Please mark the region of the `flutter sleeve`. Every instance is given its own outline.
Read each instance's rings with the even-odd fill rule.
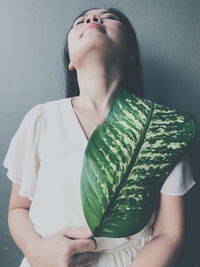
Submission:
[[[182,158],[175,166],[165,181],[165,182],[162,187],[160,192],[165,194],[178,196],[186,194],[196,183],[195,179],[193,176],[188,156],[188,154],[185,154]]]
[[[12,138],[9,145],[8,150],[3,162],[3,166],[7,168],[7,176],[12,182],[22,185],[20,186],[19,195],[27,197],[32,200],[35,190],[38,169],[40,160],[39,159],[37,146],[39,141],[40,133],[42,125],[43,104],[38,104],[30,109],[24,117],[21,122],[16,132]]]

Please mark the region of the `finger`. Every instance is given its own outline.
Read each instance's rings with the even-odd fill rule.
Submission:
[[[97,247],[97,241],[96,240],[93,236],[88,239],[91,239],[93,242],[94,240],[95,246],[95,250]]]
[[[64,228],[61,231],[62,234],[70,238],[88,238],[92,236],[93,236],[93,234],[89,228],[85,227],[72,227],[68,226]]]
[[[71,250],[72,255],[75,254],[77,254],[85,252],[90,252],[95,250],[96,249],[96,245],[94,241],[91,239],[80,239],[72,241],[73,243],[72,245],[71,243],[72,252]]]
[[[98,257],[98,253],[92,252],[84,252],[86,253],[75,254],[72,258],[73,266],[86,266],[86,265],[94,263],[97,259]]]

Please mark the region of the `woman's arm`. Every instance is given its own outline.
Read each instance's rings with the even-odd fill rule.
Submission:
[[[129,267],[176,267],[181,254],[184,242],[185,222],[184,200],[184,196],[173,196],[161,193],[160,196],[160,204],[158,210],[157,216],[153,226],[153,236],[151,240],[139,251],[134,261]]]
[[[40,237],[35,230],[29,216],[29,210],[31,202],[28,198],[19,196],[20,184],[13,183],[9,205],[8,220],[9,229],[12,237],[17,245],[22,251],[25,256],[26,256],[29,263],[32,267],[61,267],[74,266],[74,265],[78,266],[83,263],[88,264],[96,260],[97,253],[90,253],[95,250],[95,242],[88,238],[93,234],[85,227],[66,227],[48,237],[44,238]]]
[[[30,254],[28,253],[33,250],[34,247],[37,247],[38,243],[41,239],[39,235],[35,232],[33,223],[31,221],[29,217],[29,209],[31,205],[31,200],[25,197],[20,197],[18,194],[20,188],[20,184],[13,183],[12,185],[12,189],[10,199],[8,213],[8,224],[10,232],[11,235],[17,245],[22,251],[24,255]]]

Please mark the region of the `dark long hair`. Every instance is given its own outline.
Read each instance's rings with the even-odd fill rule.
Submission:
[[[133,27],[128,19],[119,9],[113,8],[106,8],[106,10],[109,10],[112,14],[116,15],[119,19],[125,26],[127,30],[127,41],[129,45],[131,53],[133,60],[127,60],[126,69],[123,76],[123,88],[134,94],[138,96],[143,97],[143,85],[142,68],[140,60],[138,44],[136,34]],[[64,70],[66,83],[66,93],[65,97],[71,97],[76,96],[80,94],[79,87],[77,79],[77,74],[76,69],[71,70],[67,69],[70,62],[68,46],[68,34],[72,27],[72,25],[67,33],[65,40],[64,50],[63,57]],[[95,9],[100,9],[98,8],[92,8],[85,10],[75,18],[73,22],[79,17],[86,13],[87,11]]]

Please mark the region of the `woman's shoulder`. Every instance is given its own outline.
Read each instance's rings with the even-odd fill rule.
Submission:
[[[197,121],[193,114],[180,109],[180,108],[161,103],[148,98],[144,97],[137,96],[132,93],[131,92],[131,96],[134,102],[135,103],[136,103],[140,110],[146,114],[149,110],[149,114],[148,118],[152,120],[152,124],[155,126],[160,126],[158,127],[164,126],[164,128],[169,128],[170,131],[175,128],[179,130],[182,128],[187,131],[191,132],[192,135],[196,135]]]
[[[60,117],[64,116],[68,109],[69,103],[70,105],[69,98],[61,98],[56,100],[47,101],[43,103],[43,117],[47,119],[47,120],[58,119]]]
[[[61,98],[59,99],[47,101],[42,102],[35,105],[30,108],[27,112],[24,117],[27,118],[33,117],[32,118],[42,115],[41,116],[45,117],[46,116],[54,116],[58,114],[60,114],[63,105],[68,105],[69,103],[69,98]]]
[[[147,97],[143,97],[137,96],[132,93],[131,94],[132,96],[138,100],[136,101],[147,104],[152,107],[153,107],[154,111],[154,114],[158,113],[161,117],[162,116],[168,117],[174,120],[175,118],[176,115],[180,121],[180,117],[183,117],[191,120],[195,120],[194,115],[189,112],[187,112],[177,107],[173,106],[172,106],[169,104],[165,104],[158,101],[155,101]]]
[[[64,105],[64,101],[67,105],[67,98],[60,98],[62,99],[53,100],[39,103],[34,105],[27,110],[29,111],[26,111],[19,124],[19,128],[21,129],[26,128],[30,128],[30,125],[36,125],[40,123],[45,119],[51,119],[55,117],[60,115],[62,110],[62,102]]]
[[[38,105],[42,105],[44,110],[46,109],[47,110],[55,108],[57,108],[60,104],[65,103],[68,101],[68,98],[59,98],[61,99],[49,100],[51,101],[46,101]]]

